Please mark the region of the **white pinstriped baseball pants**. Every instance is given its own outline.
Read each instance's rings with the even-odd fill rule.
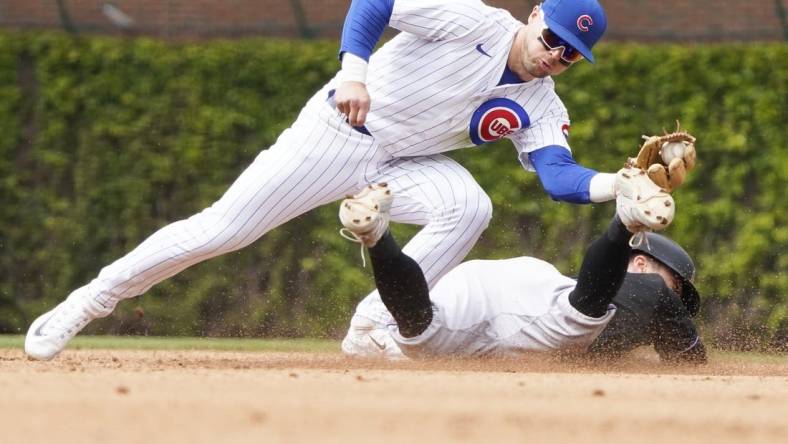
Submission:
[[[77,290],[105,308],[107,315],[120,300],[140,295],[157,283],[201,261],[245,247],[272,229],[316,207],[358,192],[368,183],[387,181],[395,194],[391,213],[393,221],[426,225],[405,247],[404,251],[420,264],[430,285],[463,259],[489,223],[492,211],[491,201],[468,172],[456,162],[442,155],[406,158],[394,158],[378,147],[373,138],[356,132],[324,101],[320,100],[319,94],[312,98],[291,127],[283,132],[273,146],[261,152],[218,201],[199,213],[161,228],[132,251],[101,270],[98,276],[87,285]]]

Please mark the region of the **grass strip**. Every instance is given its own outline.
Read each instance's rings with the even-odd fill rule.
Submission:
[[[210,338],[188,337],[157,337],[135,336],[78,336],[70,342],[68,348],[73,349],[108,349],[131,350],[212,350],[235,351],[271,351],[294,352],[339,352],[339,344],[336,340],[314,339],[270,339],[248,338]],[[22,348],[24,343],[24,335],[0,335],[0,348]]]
[[[235,351],[316,352],[340,352],[339,341],[322,339],[283,339],[172,337],[124,336],[108,336],[78,336],[70,342],[68,348],[73,349],[107,349],[130,350],[212,350]],[[740,352],[732,351],[710,350],[710,359],[714,361],[788,365],[788,354],[782,353]],[[22,348],[24,343],[24,335],[0,335],[0,348]]]

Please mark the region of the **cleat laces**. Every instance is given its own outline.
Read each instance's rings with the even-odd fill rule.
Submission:
[[[362,261],[362,267],[364,268],[366,267],[366,263],[364,251],[364,246],[363,242],[359,236],[347,228],[343,228],[339,230],[340,236],[351,242],[360,244],[360,254]]]

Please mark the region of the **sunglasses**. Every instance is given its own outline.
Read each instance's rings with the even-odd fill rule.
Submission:
[[[583,55],[576,49],[548,28],[546,26],[537,38],[546,50],[550,51],[558,49],[561,49],[560,58],[560,62],[566,66],[568,66],[582,59]]]

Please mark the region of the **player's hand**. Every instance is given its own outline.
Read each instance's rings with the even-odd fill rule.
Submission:
[[[340,83],[335,93],[334,97],[337,109],[348,118],[348,122],[353,126],[360,126],[365,124],[367,114],[370,107],[370,98],[365,84],[360,82],[352,81],[346,81]]]

